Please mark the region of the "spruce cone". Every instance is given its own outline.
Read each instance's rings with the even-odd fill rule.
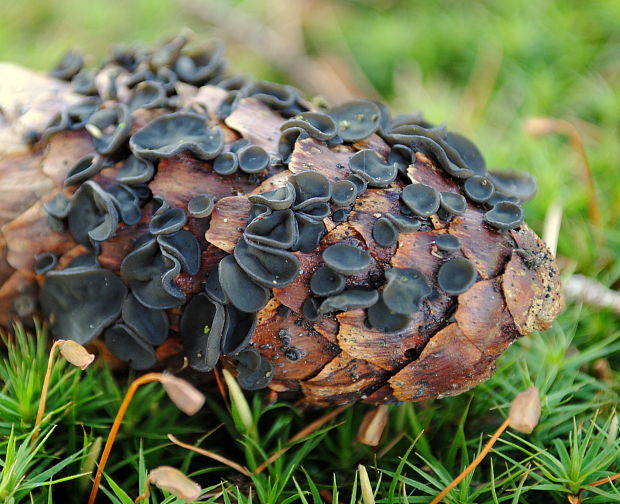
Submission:
[[[227,75],[220,44],[200,54],[186,54],[181,36],[151,52],[118,48],[98,71],[82,69],[82,58],[71,52],[48,78],[9,64],[1,64],[0,101],[0,313],[2,325],[42,310],[55,337],[88,343],[101,335],[109,351],[138,369],[145,369],[170,356],[184,353],[195,370],[206,372],[218,364],[237,369],[239,383],[246,388],[301,392],[310,403],[323,405],[363,400],[369,402],[412,401],[457,394],[489,378],[497,358],[518,336],[549,328],[559,309],[558,271],[550,252],[524,222],[520,203],[535,193],[534,179],[524,173],[487,171],[482,155],[469,140],[412,114],[392,117],[384,106],[364,99],[325,109],[314,108],[292,87]]]

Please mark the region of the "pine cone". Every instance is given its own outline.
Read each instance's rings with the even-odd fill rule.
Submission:
[[[312,106],[292,87],[227,74],[219,43],[203,53],[186,54],[181,36],[152,51],[118,48],[98,70],[84,70],[81,57],[71,52],[48,78],[9,64],[1,64],[0,181],[0,324],[31,316],[41,309],[55,337],[88,343],[101,336],[110,351],[136,369],[146,369],[173,355],[186,355],[191,367],[203,373],[220,364],[234,369],[243,388],[302,393],[309,403],[324,405],[362,400],[372,403],[419,400],[458,394],[491,377],[497,357],[519,336],[549,328],[559,309],[559,275],[551,253],[524,222],[520,203],[534,195],[535,183],[527,173],[487,171],[482,155],[468,139],[426,122],[419,114],[391,117],[385,106],[365,99],[321,109]]]

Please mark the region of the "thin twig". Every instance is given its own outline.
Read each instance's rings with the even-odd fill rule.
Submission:
[[[279,458],[279,457],[290,449],[293,443],[311,434],[315,431],[347,409],[350,405],[345,405],[334,409],[329,413],[311,423],[306,427],[300,431],[290,439],[287,446],[277,451],[273,454],[262,464],[254,471],[255,476],[260,473],[269,465]]]
[[[186,449],[205,456],[217,461],[232,468],[247,477],[250,477],[248,470],[239,464],[224,457],[216,453],[180,441],[173,434],[167,434],[170,441],[175,444]]]
[[[471,472],[479,465],[486,456],[496,442],[509,425],[510,419],[508,416],[492,436],[475,459],[440,493],[432,500],[430,504],[437,504]]]
[[[574,274],[563,282],[563,289],[566,296],[571,299],[597,308],[610,309],[616,314],[620,314],[620,292],[610,289],[591,278],[578,274]]]

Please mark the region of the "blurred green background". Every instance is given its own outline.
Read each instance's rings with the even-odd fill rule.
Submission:
[[[43,70],[50,68],[68,48],[78,48],[92,56],[92,65],[101,61],[113,43],[155,44],[187,27],[194,32],[198,44],[216,36],[226,40],[228,56],[236,70],[262,78],[292,83],[310,95],[319,94],[334,102],[357,96],[383,97],[395,113],[423,110],[429,119],[471,136],[486,155],[489,166],[527,169],[539,177],[540,195],[526,207],[529,222],[539,232],[547,208],[554,202],[563,205],[565,226],[589,239],[593,233],[608,233],[620,215],[620,192],[618,132],[620,105],[620,2],[614,0],[466,1],[344,0],[133,0],[56,0],[52,2],[28,0],[19,2],[3,2],[0,35],[0,58]],[[524,133],[524,121],[531,116],[550,116],[572,122],[585,142],[597,186],[595,195],[584,192],[583,169],[563,136],[533,138]],[[576,268],[591,274],[609,268],[612,251],[574,243],[570,234],[560,237],[560,251],[566,249]],[[588,222],[587,206],[595,196],[604,216],[603,221]]]

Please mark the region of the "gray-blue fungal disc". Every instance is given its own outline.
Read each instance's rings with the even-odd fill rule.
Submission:
[[[372,233],[373,238],[381,247],[389,247],[393,245],[398,241],[399,231],[391,221],[385,217],[381,217],[374,222]]]
[[[191,217],[196,218],[205,218],[210,216],[214,207],[214,199],[212,195],[206,194],[200,194],[190,198],[187,205],[188,211]]]
[[[241,367],[245,368],[246,371],[255,371],[259,369],[261,362],[261,354],[252,346],[248,346],[243,350],[236,355],[238,362],[236,367],[238,371],[240,366]]]
[[[317,310],[320,315],[336,311],[346,311],[358,309],[365,309],[375,304],[379,298],[379,294],[377,290],[370,290],[362,288],[350,287],[339,294],[325,298]]]
[[[150,160],[168,157],[184,152],[189,152],[199,160],[210,160],[216,158],[224,148],[224,139],[223,130],[218,126],[208,127],[204,119],[196,115],[187,113],[175,113],[162,116],[150,122],[131,136],[129,144],[133,153],[142,158]]]
[[[395,163],[385,162],[376,151],[369,149],[363,149],[352,156],[349,160],[349,167],[352,172],[365,179],[370,187],[385,187],[395,180],[398,173],[398,169]]]
[[[170,208],[158,214],[153,217],[149,225],[149,232],[154,235],[175,233],[181,229],[187,223],[187,216],[184,210],[180,208]]]
[[[318,202],[310,205],[306,206],[302,209],[295,212],[296,215],[303,215],[308,217],[318,222],[322,221],[323,219],[327,217],[331,214],[331,210],[329,204],[322,202]]]
[[[222,120],[226,119],[237,107],[242,98],[244,97],[240,90],[230,90],[226,96],[218,106],[217,114],[219,119]]]
[[[404,145],[396,144],[392,146],[387,159],[388,163],[396,165],[400,173],[406,176],[408,167],[413,163],[414,157],[413,151],[408,147]]]
[[[98,92],[95,80],[96,76],[96,71],[92,69],[82,69],[79,73],[74,76],[71,82],[71,86],[73,91],[80,94],[87,95],[97,95]]]
[[[67,216],[69,229],[77,242],[87,246],[92,246],[91,240],[103,241],[111,237],[115,234],[119,216],[111,196],[96,183],[92,181],[86,181],[76,191],[71,201],[71,207]]]
[[[501,202],[510,202],[515,204],[519,204],[520,202],[519,198],[512,196],[507,195],[497,190],[497,187],[494,193],[489,200],[485,202],[488,206],[492,207],[496,205]]]
[[[440,194],[441,204],[441,209],[452,215],[461,215],[466,211],[467,207],[467,202],[464,196],[460,194],[455,193],[451,192],[441,192]]]
[[[490,210],[485,213],[484,220],[492,226],[499,229],[513,229],[519,227],[523,220],[524,216],[522,208],[517,204],[511,202],[503,201],[498,203]]]
[[[97,152],[104,155],[110,155],[114,153],[124,146],[130,134],[133,123],[128,108],[123,104],[115,104],[108,108],[98,110],[89,119],[85,127],[92,137]]]
[[[255,312],[249,313],[240,311],[231,304],[225,305],[225,323],[221,345],[222,352],[226,355],[236,355],[248,346],[254,333],[257,322],[257,315]]]
[[[388,333],[400,331],[406,328],[410,321],[410,316],[393,312],[388,308],[383,299],[379,299],[376,303],[367,309],[367,314],[368,322],[372,328]]]
[[[67,187],[78,185],[96,175],[101,171],[103,164],[102,158],[97,154],[89,154],[78,160],[74,166],[70,169],[64,182],[64,186]]]
[[[50,252],[44,252],[39,254],[35,255],[35,272],[37,275],[41,275],[53,270],[56,266],[58,262],[58,257],[54,254]]]
[[[196,86],[204,85],[208,81],[218,76],[225,64],[224,59],[224,47],[223,42],[219,40],[215,40],[210,46],[196,54],[191,55],[180,55],[176,60],[173,67],[175,72],[180,80]]]
[[[271,214],[260,219],[255,219],[246,226],[245,233],[246,238],[255,242],[272,247],[283,249],[289,249],[297,242],[299,235],[297,221],[294,214],[290,209],[273,211]]]
[[[464,258],[457,257],[449,260],[440,267],[438,272],[437,279],[439,286],[443,291],[452,296],[461,294],[468,290],[475,282],[477,278],[477,272],[475,267],[472,262]]]
[[[447,132],[445,140],[452,148],[456,150],[468,168],[472,170],[477,175],[484,175],[486,172],[486,164],[483,156],[475,144],[465,137],[457,133],[451,132]]]
[[[266,246],[256,243],[252,243],[242,236],[237,243],[234,252],[234,256],[238,264],[249,276],[253,281],[267,288],[273,288],[284,287],[292,283],[298,274],[299,270],[299,262],[296,256],[287,251]]]
[[[279,130],[283,131],[292,127],[299,127],[305,130],[311,137],[321,141],[327,141],[335,137],[337,133],[336,125],[334,121],[329,115],[319,112],[303,112],[296,115],[282,124]]]
[[[119,359],[129,364],[132,369],[139,370],[149,369],[154,366],[157,361],[156,353],[153,347],[134,333],[132,329],[122,324],[117,324],[107,329],[104,333],[104,341],[108,349]]]
[[[352,173],[346,179],[354,184],[356,188],[356,197],[362,194],[366,191],[368,184],[367,180],[360,176],[356,174]]]
[[[493,195],[495,188],[492,182],[486,177],[477,175],[469,178],[465,181],[464,190],[469,199],[475,202],[481,203],[486,201]]]
[[[159,310],[148,308],[141,304],[135,296],[130,293],[125,299],[122,308],[122,312],[121,316],[124,324],[131,328],[143,339],[152,345],[160,345],[165,341],[168,335],[168,319],[164,310]]]
[[[313,274],[310,281],[310,290],[314,295],[322,297],[338,294],[344,290],[346,283],[346,278],[342,275],[332,270],[326,266],[320,266]]]
[[[402,200],[409,209],[415,214],[422,217],[428,217],[436,213],[440,205],[440,199],[439,192],[432,187],[421,183],[407,185],[402,191],[401,196]]]
[[[310,216],[302,212],[296,212],[295,217],[298,223],[299,237],[296,243],[291,248],[291,250],[306,253],[311,252],[317,248],[321,239],[326,232],[325,224],[321,221],[318,221]]]
[[[123,164],[117,176],[118,182],[131,185],[136,184],[141,184],[149,182],[152,178],[154,174],[154,164],[148,161],[138,158],[134,155],[130,155]]]
[[[241,138],[239,139],[234,141],[230,146],[230,152],[235,153],[237,153],[242,149],[247,146],[251,145],[251,141],[249,139],[245,138]]]
[[[385,216],[396,228],[399,232],[405,234],[417,231],[419,230],[421,225],[420,221],[411,219],[403,215],[387,213]]]
[[[251,174],[257,173],[267,168],[270,160],[269,156],[263,148],[257,145],[250,145],[241,149],[237,154],[239,162],[239,167],[244,173]]]
[[[335,207],[344,207],[353,204],[357,195],[357,188],[355,184],[348,180],[341,180],[333,183],[332,186],[332,193],[331,200]]]
[[[201,255],[200,244],[193,234],[189,231],[183,229],[171,234],[161,234],[157,236],[157,241],[161,248],[176,259],[180,263],[182,271],[191,275],[196,275],[200,268],[200,261]]]
[[[114,204],[118,211],[123,222],[128,225],[133,225],[139,222],[142,216],[139,198],[132,188],[124,184],[116,184],[110,187],[109,187],[107,191],[113,199]]]
[[[382,298],[387,307],[393,312],[404,315],[410,314],[419,310],[420,302],[431,294],[432,290],[428,282],[424,276],[419,270],[413,269],[403,269],[393,268],[385,273],[387,282],[384,288]]]
[[[159,195],[152,195],[152,216],[160,215],[168,210],[170,206],[163,196]]]
[[[111,271],[92,267],[76,267],[59,271],[51,271],[46,274],[45,282],[41,289],[40,300],[44,316],[49,320],[52,333],[58,338],[71,339],[81,344],[86,344],[95,338],[120,315],[122,303],[127,293],[127,289],[123,282]]]
[[[267,206],[273,210],[282,210],[290,208],[295,200],[295,188],[289,181],[283,186],[268,192],[248,196],[249,201],[255,204],[262,204]]]
[[[140,109],[149,109],[163,107],[166,105],[167,96],[164,88],[161,83],[152,80],[140,82],[133,90],[132,94],[127,103],[127,106],[131,112]]]
[[[66,52],[54,68],[50,71],[50,75],[55,78],[65,80],[70,80],[81,70],[84,64],[84,59],[81,53],[74,50]]]
[[[314,322],[320,319],[321,317],[318,310],[319,306],[317,299],[311,297],[306,299],[302,305],[302,313],[308,321]]]
[[[354,142],[367,137],[374,133],[379,127],[381,123],[381,112],[378,106],[373,102],[369,100],[358,100],[348,102],[328,110],[327,114],[332,117],[337,126],[338,134],[345,142]]]
[[[100,107],[101,101],[98,97],[89,97],[66,108],[69,130],[80,130],[84,128],[90,117]]]
[[[287,318],[292,312],[291,308],[283,304],[278,306],[277,311],[278,315],[282,318]]]
[[[508,196],[514,197],[523,202],[532,198],[537,193],[537,185],[536,181],[532,175],[526,172],[520,171],[489,171],[489,177],[495,185],[497,190]]]
[[[202,372],[209,371],[214,368],[219,359],[221,351],[221,343],[225,322],[225,309],[221,304],[209,299],[206,294],[200,293],[193,297],[183,310],[180,327],[180,332],[184,348],[187,355],[190,367]]]
[[[347,220],[350,213],[350,209],[344,209],[340,208],[342,209],[335,210],[332,215],[332,218],[333,222],[344,222]]]
[[[455,252],[460,249],[460,240],[456,236],[447,233],[439,235],[435,238],[435,244],[440,251],[446,252],[450,254]]]
[[[256,81],[244,87],[243,91],[246,95],[257,99],[268,105],[271,109],[284,109],[292,106],[296,101],[298,94],[297,90],[291,86],[265,81]]]
[[[323,175],[314,171],[303,171],[289,176],[289,181],[295,187],[296,198],[293,207],[294,210],[301,210],[307,206],[321,202],[327,202],[330,200],[332,188],[328,179]]]
[[[368,251],[343,243],[337,243],[326,248],[323,252],[322,257],[326,265],[336,272],[346,275],[355,275],[363,273],[371,266],[371,257]]]
[[[262,219],[268,216],[272,213],[272,209],[265,205],[261,204],[253,204],[250,208],[250,210],[248,214],[248,218],[247,222],[248,224],[252,222],[259,217]]]
[[[228,176],[234,174],[238,170],[239,162],[237,154],[233,152],[226,152],[218,155],[215,159],[213,163],[213,171],[219,175]]]
[[[238,309],[244,312],[257,312],[265,306],[270,298],[270,291],[266,288],[255,283],[249,277],[239,266],[233,256],[231,255],[225,257],[219,262],[218,267],[219,282],[228,300]]]
[[[241,388],[245,390],[258,390],[263,389],[269,385],[273,377],[273,366],[270,360],[264,357],[259,355],[259,363],[257,369],[252,370],[243,365],[241,360],[237,367],[238,374],[236,378]],[[249,350],[249,347],[239,354],[239,357]]]
[[[206,294],[212,301],[217,302],[224,305],[224,304],[228,303],[228,299],[226,295],[223,290],[219,281],[219,273],[216,268],[209,273],[205,282],[204,290]]]
[[[71,208],[71,200],[64,195],[65,194],[60,193],[51,200],[45,203],[43,207],[45,212],[50,216],[60,219],[65,219],[68,215]]]
[[[287,164],[289,163],[297,141],[300,141],[304,139],[309,138],[309,134],[304,129],[297,127],[285,129],[281,134],[278,143],[278,153],[281,159],[282,163]]]

